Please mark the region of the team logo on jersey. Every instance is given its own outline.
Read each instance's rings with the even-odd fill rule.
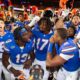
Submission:
[[[13,42],[11,41],[13,40],[9,39],[4,43],[8,43]]]
[[[11,49],[14,49],[15,47],[16,46],[11,46]]]

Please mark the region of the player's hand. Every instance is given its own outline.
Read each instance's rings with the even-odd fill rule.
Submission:
[[[25,28],[30,31],[32,29],[27,25],[25,25]]]
[[[13,73],[15,77],[17,77],[21,75],[22,73],[22,72],[18,70],[14,70]]]
[[[18,75],[18,80],[27,80],[24,74],[23,74],[19,76]]]
[[[49,41],[52,43],[54,43],[54,36],[52,36]]]
[[[29,69],[31,67],[32,63],[32,62],[33,61],[29,60],[24,63],[24,67],[25,69]]]
[[[20,76],[22,73],[20,70],[17,70],[12,67],[10,68],[10,72],[12,72],[12,74],[16,77]]]

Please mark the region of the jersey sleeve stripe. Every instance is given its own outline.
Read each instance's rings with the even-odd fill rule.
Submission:
[[[68,60],[74,57],[74,55],[66,55],[61,53],[60,56],[61,57],[66,60]]]
[[[62,52],[68,52],[71,51],[69,52],[76,50],[76,47],[72,47],[72,48],[63,49]]]

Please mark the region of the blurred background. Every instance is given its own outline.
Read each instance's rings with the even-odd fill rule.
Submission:
[[[24,4],[25,6],[32,5],[36,5],[40,7],[41,9],[42,6],[47,7],[48,6],[55,7],[59,7],[59,1],[61,0],[0,0],[1,1],[5,3],[5,5],[8,5],[8,1],[11,1],[13,5],[18,6],[20,7],[21,5],[19,4]],[[80,6],[80,0],[74,0],[74,7],[75,7],[79,8]]]

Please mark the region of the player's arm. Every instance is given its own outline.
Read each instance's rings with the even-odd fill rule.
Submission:
[[[71,49],[74,49],[74,47],[71,48],[69,48],[63,49],[61,53],[59,54],[61,55],[56,55],[53,59],[50,52],[49,54],[48,52],[47,57],[47,63],[46,61],[47,66],[54,67],[62,65],[67,61],[73,57],[74,55],[72,53],[75,51]],[[73,52],[71,52],[72,50]]]
[[[14,69],[9,62],[9,58],[10,58],[8,53],[5,51],[4,50],[2,58],[2,62],[5,68],[9,71],[14,74],[15,77],[17,77],[22,73],[19,71]]]
[[[30,59],[33,63],[34,62],[35,56],[34,52],[33,50],[30,54]]]
[[[65,60],[59,56],[58,55],[53,58],[52,57],[50,53],[48,53],[47,56],[47,60],[46,65],[50,67],[54,67],[59,66],[65,63],[67,61]]]
[[[54,43],[49,43],[48,49],[47,53],[50,53],[52,58],[53,58],[57,55],[55,45]],[[57,67],[50,67],[48,66],[46,67],[48,71],[49,70],[50,72],[54,71],[53,72],[59,68]]]
[[[40,17],[39,16],[35,16],[32,20],[28,25],[31,29],[40,19]]]
[[[50,42],[49,44],[47,53],[50,53],[52,56],[53,57],[57,55],[56,48],[55,49],[55,44]]]
[[[49,41],[49,44],[47,53],[50,53],[52,56],[53,57],[57,54],[54,41],[54,36],[52,36]]]
[[[28,57],[28,61],[27,59],[24,64],[24,68],[29,69],[34,61],[35,57],[34,51],[30,52],[30,53]]]
[[[31,48],[29,49],[31,49],[28,55],[27,59],[24,64],[24,68],[29,69],[32,65],[32,64],[34,61],[35,57],[34,50],[35,40],[33,39],[31,46]]]
[[[37,16],[35,17],[34,17],[32,21],[27,25],[25,25],[25,27],[27,30],[31,30],[40,19],[41,18]]]
[[[54,43],[50,42],[49,45],[47,55],[47,59],[46,63],[48,67],[54,67],[62,64],[66,61],[63,59],[59,56],[58,55],[54,56],[54,59],[52,55]]]

